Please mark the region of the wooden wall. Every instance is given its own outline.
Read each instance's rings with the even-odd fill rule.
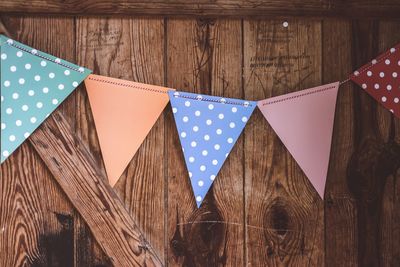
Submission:
[[[200,209],[196,209],[171,110],[167,107],[114,188],[167,266],[400,266],[400,175],[400,122],[355,85],[347,83],[340,87],[337,106],[330,165],[325,200],[321,200],[305,176],[264,119],[260,111],[256,110]],[[0,16],[0,29],[2,33],[41,50],[90,68],[96,74],[171,87],[191,92],[257,100],[344,79],[355,69],[400,41],[400,21],[394,18],[380,19],[321,18],[293,17],[283,19],[238,17],[238,9],[228,17],[180,17],[94,16],[31,15],[13,14],[12,1],[4,1],[4,12]],[[29,142],[25,142],[1,167],[0,192],[0,266],[111,266],[110,260],[96,242],[87,226]],[[102,159],[84,84],[62,104],[61,110],[101,166]],[[50,5],[53,13],[62,13]],[[288,21],[288,27],[283,27],[282,21]]]

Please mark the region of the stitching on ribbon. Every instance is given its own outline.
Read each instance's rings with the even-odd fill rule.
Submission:
[[[78,72],[82,73],[85,71],[78,68],[72,67],[61,62],[58,62],[46,56],[39,54],[39,52],[35,49],[30,50],[19,45],[6,41],[5,43],[11,46],[28,53],[54,63],[65,67]],[[36,51],[38,52],[33,52],[31,51]],[[83,67],[82,68],[83,70]]]
[[[142,90],[150,91],[154,92],[167,94],[169,92],[160,90],[142,87],[140,86],[132,85],[119,82],[114,82],[102,79],[95,78],[91,77],[87,78],[90,80],[107,83],[115,85],[128,87],[137,89]],[[243,103],[231,101],[225,101],[211,99],[205,98],[200,98],[183,95],[179,94],[180,95],[174,95],[174,97],[179,97],[188,99],[205,101],[217,103],[222,103],[236,105],[241,105],[247,107],[251,107],[252,105],[251,104],[247,102]]]
[[[169,92],[160,90],[155,89],[147,88],[134,85],[127,84],[119,82],[114,82],[102,79],[94,78],[90,77],[87,79],[100,82],[107,83],[120,86],[128,87],[140,90],[142,90],[154,92],[167,94]]]
[[[366,66],[360,69],[360,71],[357,70],[353,72],[350,76],[351,77],[357,77],[361,74],[370,69],[375,65],[387,59],[390,55],[394,53],[399,49],[400,49],[400,45],[396,45],[387,51],[383,54],[380,56],[382,57],[375,61],[377,62],[375,63],[370,62],[367,67]],[[394,51],[393,52],[390,50],[394,49]],[[355,74],[356,72],[357,74],[357,75]]]
[[[180,95],[182,94],[176,95],[174,93],[174,97],[178,97],[188,99],[196,100],[201,101],[205,101],[209,102],[225,104],[238,105],[246,107],[253,107],[251,106],[253,105],[246,101],[244,103],[232,101],[220,101],[225,98],[222,98],[219,100],[207,98],[202,97],[204,96],[199,97],[195,97],[184,95]],[[177,91],[176,93],[178,93]]]
[[[312,91],[305,93],[300,94],[288,97],[277,100],[269,101],[263,103],[263,106],[266,105],[283,102],[289,100],[295,99],[301,97],[313,94],[326,91],[337,87],[335,86],[331,86],[329,87],[323,88]]]

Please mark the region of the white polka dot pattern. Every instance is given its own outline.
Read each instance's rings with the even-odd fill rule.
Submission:
[[[356,71],[349,78],[358,84],[376,100],[396,116],[400,118],[400,106],[399,102],[400,94],[400,44],[390,49],[385,53],[381,55]]]
[[[215,178],[246,124],[256,106],[256,102],[250,102],[242,100],[217,97],[180,92],[169,92],[172,109],[180,138],[181,144],[194,193],[197,205],[200,206],[206,194]]]
[[[53,56],[47,54],[36,50],[0,35],[1,53],[0,51],[1,78],[1,100],[1,162],[3,162],[46,118],[75,88],[73,84],[77,81],[81,82],[91,72],[85,69],[83,72],[78,71],[79,67],[60,59],[56,60]],[[54,79],[49,78],[49,73],[54,73]]]

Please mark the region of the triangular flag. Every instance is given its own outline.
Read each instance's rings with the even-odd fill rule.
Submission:
[[[1,163],[15,150],[21,145],[24,141],[60,104],[89,74],[90,70],[75,65],[10,39],[0,34],[0,40],[1,50],[0,54],[1,72]]]
[[[256,106],[256,102],[189,93],[181,92],[169,92],[170,100],[187,168],[198,207],[200,206],[205,196],[237,140]]]
[[[107,174],[111,187],[115,184],[137,151],[169,101],[168,94],[168,88],[134,82],[112,78],[96,75],[90,75],[85,81],[86,87],[100,145]]]
[[[331,144],[337,94],[339,85],[339,82],[308,89],[271,98],[258,102],[258,106],[267,120],[288,150],[304,172],[319,194],[323,198],[329,162]]]
[[[350,79],[359,85],[378,102],[382,104],[385,108],[389,110],[396,116],[400,118],[400,44],[397,45],[354,72],[350,77]]]

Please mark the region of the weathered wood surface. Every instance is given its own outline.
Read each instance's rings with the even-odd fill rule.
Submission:
[[[167,235],[170,245],[168,252],[168,259],[170,266],[242,266],[245,262],[244,258],[243,191],[243,140],[239,141],[227,160],[220,174],[221,179],[216,179],[212,188],[205,198],[201,208],[197,210],[187,173],[173,117],[169,114],[167,122],[169,140],[167,144],[168,158],[168,166],[174,166],[167,169],[169,193],[168,198],[168,222]],[[174,88],[180,88],[185,91],[239,98],[243,96],[241,83],[242,41],[241,43],[242,29],[240,20],[203,20],[199,21],[170,19],[167,25],[167,76],[167,84]]]
[[[264,119],[261,113],[257,110],[245,132],[245,189],[246,201],[247,263],[256,266],[262,261],[270,266],[288,265],[297,266],[324,266],[324,223],[323,202],[296,163],[285,148],[270,126],[266,123],[261,123]],[[297,20],[289,21],[290,27],[285,28],[277,21],[246,21],[244,23],[244,90],[246,99],[262,99],[295,91],[321,84],[322,59],[321,32],[321,21],[307,20]]]
[[[331,157],[325,200],[321,200],[313,188],[257,109],[200,208],[196,210],[171,110],[167,108],[115,187],[117,194],[164,261],[170,266],[400,266],[400,186],[397,181],[400,176],[400,122],[356,86],[348,82],[339,89]],[[254,100],[345,79],[348,73],[400,41],[400,21],[325,19],[287,19],[289,26],[284,28],[281,20],[145,18],[108,18],[90,17],[48,18],[3,16],[0,29],[19,40],[91,68],[98,74],[162,85],[190,91]],[[1,167],[0,200],[0,266],[108,266],[112,263],[103,253],[86,226],[30,144],[26,143]],[[102,159],[86,94],[82,85],[63,107],[63,113],[87,146],[97,165],[102,166]]]
[[[172,1],[166,0],[137,0],[97,1],[75,1],[71,0],[63,1],[37,0],[30,1],[18,0],[2,0],[0,13],[34,14],[89,15],[101,15],[105,14],[110,15],[129,15],[184,16],[229,16],[252,17],[256,16],[264,18],[274,16],[286,17],[291,16],[311,16],[318,17],[331,16],[353,18],[355,17],[364,18],[388,17],[397,18],[400,11],[400,3],[396,0],[389,0],[383,1],[375,0],[371,1],[355,0],[340,1],[326,0],[297,0],[293,1],[275,0],[271,1],[261,0],[257,1],[247,0],[176,0]]]
[[[95,235],[101,247],[110,258],[111,263],[115,266],[163,266],[162,262],[130,216],[113,189],[106,181],[106,174],[98,166],[81,140],[76,137],[69,125],[60,113],[54,112],[39,129],[34,132],[30,138],[30,142],[46,164],[56,180],[78,211],[84,218],[89,227]]]
[[[164,84],[164,19],[111,19],[79,18],[76,23],[77,31],[77,59],[78,63],[87,67],[102,75],[152,84]],[[148,240],[160,253],[160,257],[164,258],[165,244],[164,236],[165,192],[164,166],[165,154],[163,149],[164,143],[164,123],[163,116],[161,116],[114,188],[134,218],[138,221],[140,229],[143,229]],[[77,132],[81,134],[89,145],[91,154],[96,155],[97,160],[101,165],[101,154],[86,92],[82,90],[77,93]]]
[[[39,153],[45,161],[56,179],[80,213],[84,215],[86,221],[104,250],[110,258],[105,263],[111,262],[116,266],[159,266],[163,264],[139,230],[119,200],[115,195],[109,195],[111,188],[104,187],[106,179],[104,172],[98,171],[98,166],[92,163],[91,158],[87,152],[83,158],[87,158],[89,162],[81,161],[73,153],[76,146],[82,149],[77,152],[85,152],[85,145],[72,138],[76,135],[68,124],[59,117],[60,125],[53,125],[47,129],[44,125],[32,135],[31,140]],[[81,220],[76,216],[75,221],[66,213],[56,216],[64,220],[70,233],[69,240],[59,239],[59,245],[55,241],[54,251],[49,247],[48,257],[55,253],[63,258],[53,260],[49,262],[42,259],[42,255],[38,254],[35,261],[22,257],[22,262],[27,261],[33,264],[47,264],[51,266],[69,266],[73,264],[83,266],[87,264],[87,257],[81,254],[94,254],[79,248],[88,248],[85,244],[78,243],[82,238],[82,231],[86,240],[90,234],[86,234],[84,225],[80,230]],[[70,116],[75,114],[74,102],[75,94],[62,106]],[[15,239],[10,239],[11,244],[4,242],[6,249],[13,248]],[[23,167],[20,170],[29,171],[35,174],[36,169]],[[70,26],[62,20],[60,25],[73,28],[72,22]],[[48,19],[50,25],[58,26],[53,20]],[[67,246],[69,253],[62,252],[63,246]],[[56,143],[46,142],[46,138],[50,138]],[[97,247],[95,243],[92,251],[96,254]],[[58,138],[63,145],[68,144],[64,147],[57,143]],[[70,53],[74,52],[73,45],[69,49]],[[73,103],[72,107],[68,111],[69,102]],[[35,250],[35,242],[29,242]],[[14,265],[15,260],[5,264]],[[72,162],[78,165],[73,166],[67,164]],[[3,194],[10,198],[13,194]],[[80,187],[86,180],[88,184]],[[42,24],[34,23],[38,26],[43,26],[43,20]],[[6,219],[6,214],[2,214],[2,218]],[[66,135],[61,135],[61,130],[63,130]],[[43,165],[39,170],[47,168]],[[43,190],[48,187],[45,183]],[[56,147],[65,149],[60,151]],[[73,22],[72,18],[66,21]],[[10,31],[4,30],[8,35]],[[62,167],[58,166],[55,162],[59,163]],[[49,214],[45,209],[44,214]],[[16,20],[22,24],[25,22]],[[6,238],[12,236],[3,235]],[[88,264],[94,264],[94,260]],[[36,137],[41,133],[40,138]],[[54,151],[59,152],[58,156]],[[74,211],[69,211],[70,215]],[[55,31],[60,29],[54,28]],[[75,122],[74,118],[71,122]]]
[[[2,229],[0,237],[0,266],[72,266],[76,263],[82,267],[74,252],[78,234],[82,233],[82,229],[78,223],[81,219],[74,209],[61,189],[55,181],[45,165],[30,144],[26,142],[17,153],[13,154],[1,167],[1,186],[0,195],[2,199],[0,205],[0,229]],[[1,32],[36,48],[59,56],[68,60],[75,60],[74,45],[75,33],[73,29],[74,18],[36,18],[6,17],[2,16],[0,26]],[[73,94],[59,107],[62,112],[71,123],[75,121],[74,117],[75,111],[75,94]],[[91,234],[85,236],[86,241]]]
[[[357,211],[354,201],[347,184],[347,167],[351,156],[354,152],[354,140],[356,139],[354,132],[355,115],[353,104],[357,88],[350,83],[341,86],[338,96],[335,123],[332,141],[332,147],[330,165],[326,187],[325,214],[325,231],[330,234],[325,236],[326,240],[325,255],[327,266],[357,266],[358,256],[357,228],[355,228]],[[324,68],[323,75],[323,82],[328,83],[335,80],[340,80],[353,70],[352,57],[352,45],[348,40],[351,36],[351,21],[345,21],[325,20],[322,25],[323,32],[331,32],[325,35],[322,42],[324,48],[323,55],[323,59],[324,63],[333,67]],[[331,71],[335,69],[338,71]]]

